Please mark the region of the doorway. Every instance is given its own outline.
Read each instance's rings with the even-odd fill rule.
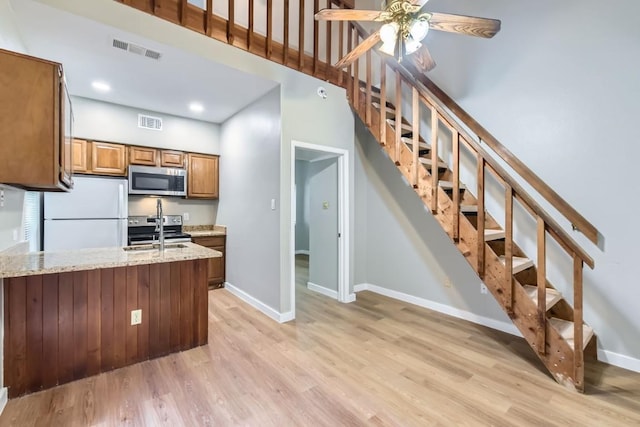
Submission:
[[[292,141],[291,165],[291,234],[290,251],[291,273],[291,310],[295,314],[296,284],[296,263],[309,274],[305,284],[308,289],[336,299],[341,302],[350,302],[348,289],[349,265],[349,239],[348,220],[349,216],[348,193],[348,151],[341,149],[296,141]],[[297,183],[302,184],[306,188],[298,188]],[[308,233],[307,237],[300,233]]]

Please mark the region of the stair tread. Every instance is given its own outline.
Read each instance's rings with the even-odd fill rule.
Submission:
[[[440,186],[440,187],[446,190],[453,190],[454,186],[454,183],[451,181],[440,181],[438,182]],[[463,183],[459,183],[459,189],[462,190],[466,189],[466,187]]]
[[[484,233],[485,239],[485,241],[490,241],[497,240],[505,238],[505,231],[500,229],[485,229]]]
[[[513,256],[512,259],[513,274],[516,274],[526,269],[535,266],[532,260],[527,258],[521,257],[517,257]],[[502,263],[506,265],[506,260],[504,255],[501,255],[499,258]]]
[[[432,161],[430,158],[420,157],[419,158],[420,163],[426,166],[432,166]],[[448,165],[442,161],[438,161],[438,167],[441,168],[445,169],[448,168]]]
[[[391,107],[387,106],[386,108],[386,112],[395,114],[395,109]],[[379,110],[380,108],[380,103],[376,102],[372,102],[372,104],[375,108]]]
[[[402,137],[401,140],[411,148],[413,145],[413,140],[412,138]],[[419,148],[422,149],[430,149],[430,145],[423,141],[419,141]]]
[[[548,310],[552,307],[563,298],[561,293],[556,290],[552,288],[546,288],[546,309]],[[537,286],[529,285],[524,285],[523,287],[528,296],[537,304],[537,300],[538,298],[537,294],[538,290]]]
[[[567,342],[571,348],[575,350],[574,327],[574,323],[571,321],[567,321],[562,319],[556,318],[550,318],[549,321],[551,324],[560,334]],[[594,333],[593,329],[589,326],[583,323],[583,348],[586,347]]]
[[[413,130],[412,126],[406,123],[402,123],[400,127],[404,130],[411,131]],[[387,119],[387,123],[389,123],[395,130],[395,120],[391,119]]]

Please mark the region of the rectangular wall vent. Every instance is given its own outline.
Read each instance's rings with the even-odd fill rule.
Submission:
[[[162,53],[147,48],[136,44],[114,38],[112,40],[112,47],[122,50],[127,51],[134,54],[156,60],[160,60],[162,56]]]
[[[163,125],[162,118],[139,114],[138,117],[138,127],[140,128],[152,130],[162,131]]]

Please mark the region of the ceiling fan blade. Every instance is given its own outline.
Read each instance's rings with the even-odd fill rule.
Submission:
[[[341,60],[336,63],[335,67],[339,69],[349,66],[351,64],[367,51],[377,44],[380,40],[380,31],[378,30],[372,34],[364,40],[350,52],[345,55]]]
[[[335,9],[323,9],[315,14],[315,20],[342,21],[347,20],[358,21],[372,21],[379,17],[381,12],[373,10],[357,10]]]
[[[429,23],[431,28],[436,30],[459,33],[486,38],[490,38],[499,32],[501,25],[501,21],[493,19],[475,17],[440,13],[432,13]]]
[[[409,57],[416,68],[420,73],[425,73],[435,68],[436,64],[431,55],[425,44],[414,53],[409,55]]]

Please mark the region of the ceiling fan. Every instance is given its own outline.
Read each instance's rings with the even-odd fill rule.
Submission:
[[[402,60],[404,56],[409,55],[417,69],[422,72],[427,72],[434,68],[436,64],[426,46],[421,43],[430,29],[463,34],[486,38],[492,38],[500,29],[501,21],[493,19],[421,11],[428,0],[415,0],[415,3],[408,0],[389,0],[383,7],[383,11],[368,10],[324,9],[315,14],[315,20],[336,21],[371,21],[384,22],[380,29],[372,34],[336,63],[335,68],[343,68],[348,66],[379,42],[384,42],[378,51],[396,57],[396,48],[398,60]]]

